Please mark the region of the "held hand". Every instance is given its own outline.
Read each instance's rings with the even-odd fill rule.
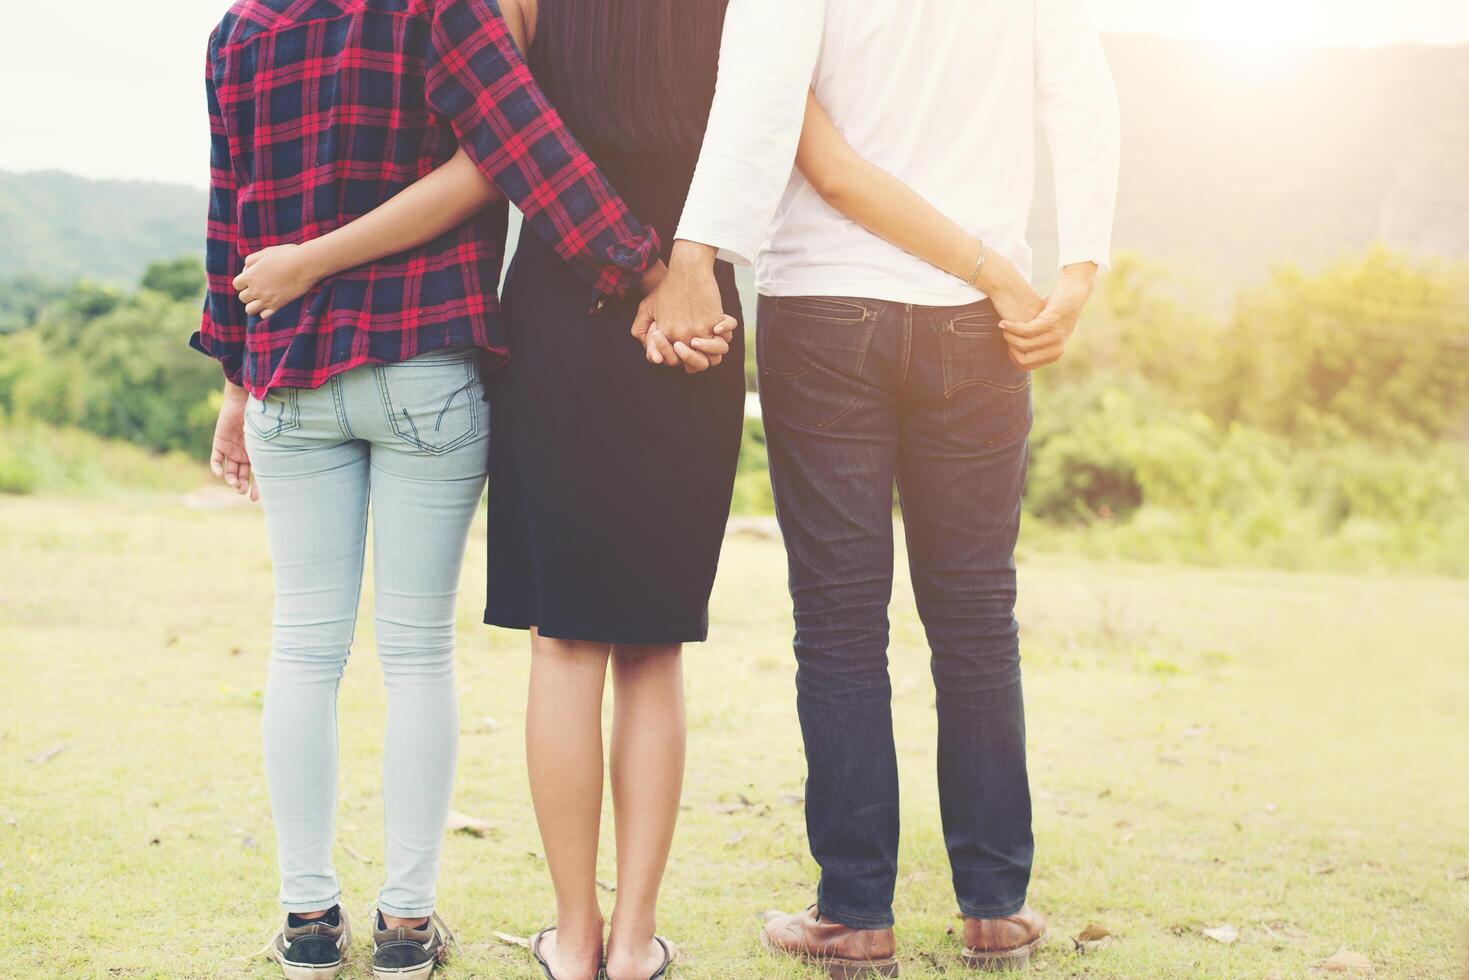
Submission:
[[[670,342],[652,318],[645,304],[632,328],[632,335],[644,348],[646,359],[652,364],[684,369],[689,374],[699,373],[719,365],[730,350],[728,338],[738,327],[738,322],[732,317],[725,315],[714,327],[714,338],[696,337],[688,344]]]
[[[1083,309],[1091,296],[1095,266],[1089,264],[1067,267],[1055,289],[1047,299],[1043,310],[1028,321],[1002,320],[1000,325],[1005,334],[1011,361],[1021,370],[1032,371],[1059,361],[1064,354],[1068,342],[1075,330]]]
[[[653,303],[652,310],[662,332],[670,342],[689,345],[695,337],[713,337],[712,327],[724,317],[723,300],[714,273],[716,250],[711,247],[685,241],[676,241],[671,255],[668,272],[649,298]]]
[[[662,331],[655,328],[657,305],[655,296],[651,295],[643,299],[631,329],[631,334],[635,341],[645,348],[647,360],[653,364],[676,366],[679,362],[678,356]]]
[[[242,387],[227,383],[223,400],[214,435],[210,466],[213,473],[241,495],[249,494],[251,501],[259,501],[259,496],[244,438],[244,416],[248,394]]]
[[[1017,323],[1027,323],[1039,316],[1045,306],[1045,301],[1008,258],[998,253],[992,253],[977,284],[990,298],[1002,320]]]
[[[661,349],[670,344],[655,323],[650,330],[646,350],[649,361],[656,364],[668,363],[670,367],[682,367],[686,374],[697,374],[719,365],[731,349],[727,337],[739,328],[734,318],[726,316],[715,328],[716,336],[712,338],[695,337],[688,345],[678,341],[671,346],[677,360],[669,363]]]
[[[322,277],[312,267],[309,248],[297,245],[283,245],[267,248],[246,257],[244,271],[232,282],[248,314],[267,319],[314,288]]]

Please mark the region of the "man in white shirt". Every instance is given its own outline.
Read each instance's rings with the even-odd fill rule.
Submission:
[[[1044,936],[1044,919],[1025,904],[1033,852],[1016,621],[1014,560],[1031,418],[1029,371],[1059,358],[1109,252],[1119,157],[1116,95],[1101,46],[1077,0],[730,0],[711,124],[656,311],[658,327],[675,340],[693,336],[723,313],[707,274],[717,255],[746,265],[758,261],[760,379],[777,510],[789,555],[796,628],[798,705],[808,761],[807,821],[811,850],[822,870],[816,906],[769,922],[762,936],[769,947],[843,971],[840,976],[897,975],[892,909],[898,840],[898,786],[886,656],[893,561],[891,492],[899,484],[914,590],[932,651],[939,721],[939,784],[945,839],[965,928],[963,961],[981,970],[1023,965]],[[809,87],[855,151],[905,182],[983,242],[967,282],[893,246],[843,217],[792,166]],[[975,288],[988,255],[999,253],[1029,277],[1032,255],[1025,236],[1034,188],[1036,126],[1044,132],[1054,159],[1061,248],[1061,282],[1040,313],[1019,318]]]

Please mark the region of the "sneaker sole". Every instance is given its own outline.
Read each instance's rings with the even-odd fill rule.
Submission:
[[[427,980],[437,965],[437,961],[431,961],[420,966],[398,970],[386,970],[373,967],[373,973],[375,980]]]
[[[798,960],[825,970],[830,980],[868,980],[872,978],[895,978],[899,976],[899,965],[897,959],[881,960],[851,960],[827,957],[819,957],[808,953],[791,951],[774,945],[766,934],[762,931],[760,938],[762,946],[773,953]]]
[[[282,970],[286,980],[335,980],[345,967],[345,963],[339,961],[336,965],[324,966],[311,966],[294,964],[278,956],[276,959]]]
[[[961,957],[965,967],[982,972],[1005,972],[1023,970],[1028,966],[1034,952],[1046,938],[1043,934],[1027,945],[1003,952],[981,952],[968,949],[963,950]]]
[[[344,931],[337,943],[340,959],[336,964],[328,966],[297,964],[287,960],[271,945],[271,955],[281,968],[286,980],[334,980],[346,966],[346,953],[351,943],[351,928],[350,921],[343,910]]]

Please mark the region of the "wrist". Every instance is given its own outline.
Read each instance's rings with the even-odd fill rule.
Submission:
[[[1089,261],[1063,266],[1060,272],[1061,278],[1067,281],[1083,285],[1090,290],[1094,284],[1098,270],[1098,264]]]
[[[986,260],[979,276],[974,285],[988,295],[1002,297],[1012,295],[1024,289],[1030,288],[1030,284],[1020,273],[1017,267],[1006,256],[992,251]]]
[[[659,287],[668,274],[669,270],[662,260],[658,260],[643,273],[641,284],[644,294],[651,294]]]
[[[670,257],[669,268],[697,271],[712,271],[717,260],[718,250],[713,246],[687,240],[680,239],[675,241]]]
[[[341,270],[332,267],[328,250],[322,246],[323,239],[317,238],[303,243],[298,246],[296,253],[302,275],[315,284]]]

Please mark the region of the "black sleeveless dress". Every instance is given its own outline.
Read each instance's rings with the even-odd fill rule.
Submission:
[[[511,359],[492,378],[487,624],[518,629],[536,628],[547,637],[626,644],[671,644],[705,640],[708,606],[728,518],[743,429],[744,398],[743,319],[733,269],[721,262],[716,270],[726,312],[742,321],[729,354],[719,366],[697,376],[650,364],[629,332],[640,298],[628,297],[591,316],[589,287],[528,227],[523,232],[502,292]],[[699,147],[608,148],[583,140],[586,149],[640,220],[658,230],[667,257],[698,158]],[[559,54],[536,43],[529,60],[537,75]],[[579,127],[563,110],[572,132]]]

